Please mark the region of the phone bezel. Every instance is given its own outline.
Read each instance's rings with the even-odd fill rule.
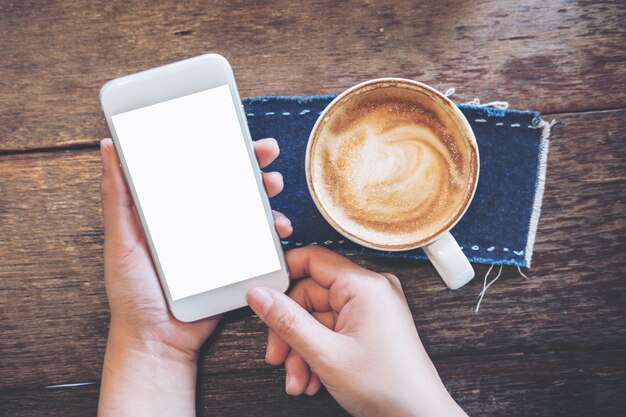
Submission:
[[[223,56],[216,54],[207,54],[136,73],[112,80],[104,84],[100,91],[100,101],[126,181],[133,198],[146,238],[151,256],[169,308],[174,317],[181,321],[189,322],[212,316],[247,305],[245,295],[249,289],[258,286],[271,287],[283,292],[289,287],[289,276],[279,237],[275,229],[272,212],[255,155],[245,113],[239,95],[231,66]],[[178,300],[173,300],[165,278],[130,175],[112,120],[112,116],[118,114],[221,86],[228,85],[235,104],[238,120],[245,139],[247,151],[255,173],[255,178],[262,195],[263,204],[279,258],[281,269],[277,271],[221,287]]]

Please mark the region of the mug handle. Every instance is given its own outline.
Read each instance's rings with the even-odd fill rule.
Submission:
[[[475,275],[474,271],[466,256],[462,251],[455,238],[449,232],[445,232],[435,241],[423,247],[422,248],[430,261],[448,287],[453,290],[461,287],[470,281]]]

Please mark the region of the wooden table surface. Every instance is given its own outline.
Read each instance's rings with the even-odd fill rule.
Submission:
[[[339,1],[278,2],[24,1],[1,0],[0,11],[0,414],[10,416],[95,415],[109,316],[103,283],[99,140],[109,135],[98,104],[98,89],[108,79],[211,51],[221,52],[232,62],[242,96],[269,94],[301,95],[338,92],[360,81],[381,76],[399,76],[420,80],[442,90],[455,85],[455,100],[508,100],[513,108],[540,110],[545,116],[568,124],[555,126],[551,140],[543,210],[539,225],[533,266],[523,279],[516,268],[506,267],[500,280],[490,288],[478,315],[473,312],[488,265],[476,265],[477,279],[458,291],[447,291],[429,263],[356,260],[374,270],[395,272],[402,280],[420,334],[450,392],[470,415],[543,416],[618,416],[626,411],[626,201],[626,8],[623,2],[567,1],[439,1],[435,2]],[[228,416],[345,415],[326,391],[312,398],[291,398],[284,393],[283,371],[264,364],[265,328],[247,309],[230,314],[200,356],[198,414]],[[51,387],[79,383],[83,386]]]

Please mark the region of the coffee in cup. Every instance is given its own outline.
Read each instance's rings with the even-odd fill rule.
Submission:
[[[310,136],[305,164],[308,185],[313,199],[320,211],[333,227],[346,237],[364,246],[380,250],[399,251],[423,247],[429,256],[428,245],[444,237],[448,242],[451,238],[458,249],[455,254],[462,253],[451,235],[444,236],[458,221],[466,211],[475,191],[479,172],[478,150],[471,127],[459,109],[447,98],[432,88],[412,80],[385,78],[362,83],[344,92],[331,102],[320,116]],[[467,271],[461,285],[456,277],[454,283],[446,282],[451,287],[459,287],[469,280]],[[445,259],[433,262],[438,270],[445,269]],[[464,270],[471,267],[464,256]]]

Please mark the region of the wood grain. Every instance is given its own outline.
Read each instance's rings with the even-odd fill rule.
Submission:
[[[626,5],[619,1],[530,0],[409,2],[315,0],[308,2],[161,2],[0,0],[0,335],[0,416],[95,415],[109,316],[102,278],[102,228],[100,207],[98,139],[108,135],[97,101],[99,87],[108,79],[211,51],[223,53],[232,62],[242,96],[269,94],[310,94],[338,92],[357,82],[380,76],[400,76],[421,80],[439,89],[457,86],[456,100],[509,100],[513,107],[539,110],[567,124],[556,126],[551,142],[544,205],[528,282],[509,266],[489,290],[478,315],[473,313],[487,265],[476,265],[477,278],[461,290],[447,291],[429,264],[355,258],[358,263],[375,270],[393,272],[401,278],[419,332],[448,389],[470,415],[547,416],[621,416],[626,408],[626,259],[626,203],[623,196],[626,185]],[[247,308],[230,313],[201,352],[198,403],[199,414],[223,416],[346,415],[326,392],[311,398],[284,395],[284,370],[264,364],[265,327]],[[93,383],[75,388],[44,388],[52,384]]]
[[[626,8],[623,2],[555,1],[488,1],[388,2],[380,0],[339,2],[320,0],[305,2],[154,2],[147,0],[133,2],[64,0],[4,2],[0,3],[0,152],[91,144],[108,135],[98,104],[98,90],[105,80],[211,51],[221,52],[231,60],[243,96],[270,94],[307,94],[339,92],[362,80],[383,76],[398,76],[417,79],[440,89],[457,86],[457,100],[509,100],[515,108],[529,108],[550,113],[624,107],[626,103],[626,49],[623,42],[626,37]]]
[[[469,415],[546,416],[620,416],[626,405],[623,393],[626,388],[626,350],[603,355],[592,352],[567,352],[563,353],[491,355],[478,357],[470,361],[465,358],[442,358],[434,362],[451,393]],[[347,415],[324,389],[314,397],[289,397],[284,392],[283,370],[267,368],[254,371],[242,371],[221,375],[202,375],[198,407],[199,415],[214,416],[308,416],[312,415],[335,416]],[[95,415],[99,386],[95,385],[60,389],[0,390],[0,396],[3,400],[0,416],[38,416]]]
[[[499,282],[491,287],[478,315],[473,312],[487,266],[477,265],[478,278],[459,291],[447,291],[429,264],[358,259],[359,263],[378,271],[392,271],[401,278],[419,330],[429,352],[434,358],[505,353],[542,353],[554,351],[582,351],[626,348],[626,292],[624,251],[626,246],[625,201],[615,198],[615,190],[624,189],[626,161],[623,145],[626,128],[626,110],[556,116],[568,125],[556,129],[551,146],[546,197],[537,239],[535,267],[528,273],[531,279],[526,282],[514,268],[506,268]],[[2,311],[0,349],[0,389],[98,381],[107,333],[108,312],[102,280],[102,233],[99,192],[99,156],[95,149],[0,156],[0,222],[3,238],[0,242],[0,304]],[[253,370],[263,366],[264,326],[242,310],[230,316],[214,343],[204,353],[203,372],[223,375],[236,370]]]

